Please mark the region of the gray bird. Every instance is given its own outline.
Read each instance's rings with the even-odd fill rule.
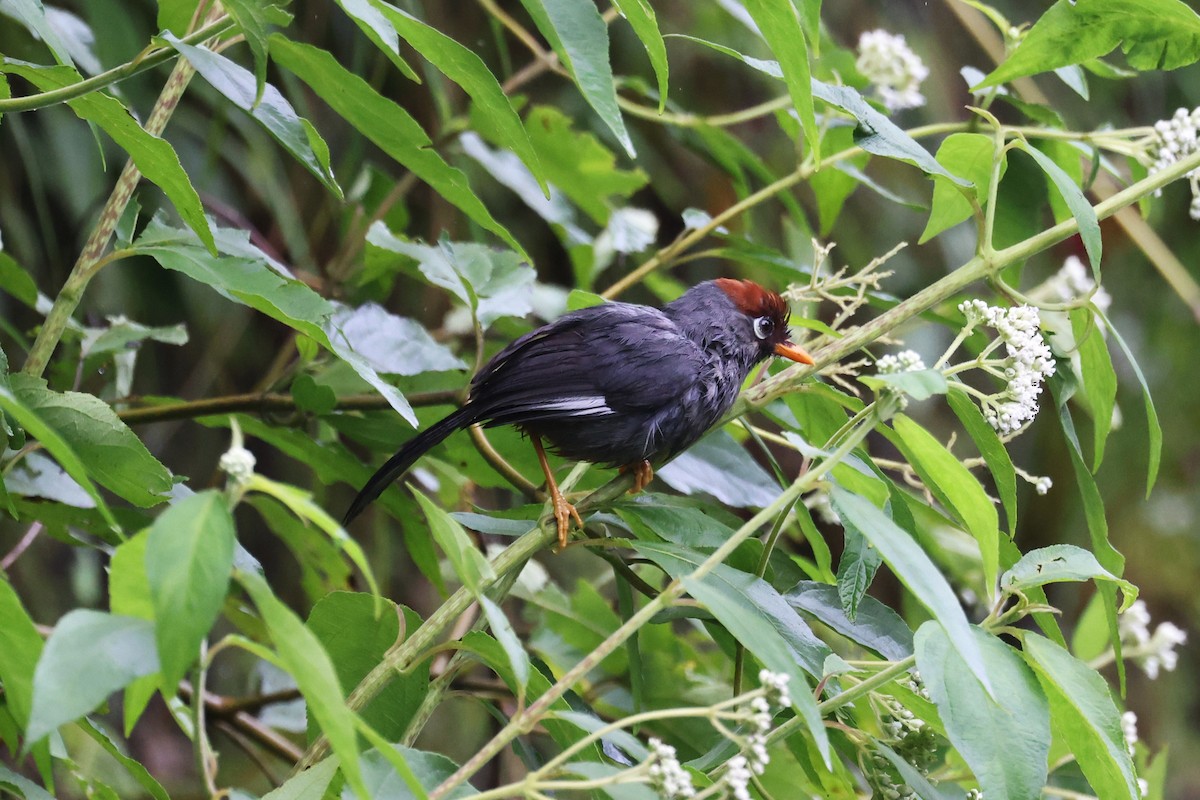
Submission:
[[[541,441],[546,438],[555,452],[568,459],[619,467],[635,475],[634,492],[646,487],[653,475],[651,462],[668,460],[695,442],[730,409],[751,369],[773,354],[810,365],[812,357],[789,341],[789,308],[781,296],[750,281],[723,278],[701,283],[661,309],[617,302],[580,309],[523,336],[500,351],[474,377],[466,404],[404,444],[368,481],[347,510],[343,523],[348,524],[394,480],[406,472],[421,456],[455,431],[480,422],[486,427],[513,424],[530,437],[538,456],[555,513],[560,545],[565,546],[571,520],[584,527],[575,508],[560,494]]]

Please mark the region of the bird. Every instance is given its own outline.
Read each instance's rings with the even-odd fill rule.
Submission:
[[[634,475],[633,493],[641,490],[653,479],[653,462],[666,462],[693,444],[731,408],[751,369],[773,355],[811,366],[812,356],[789,340],[789,307],[781,295],[749,280],[719,278],[699,283],[662,308],[614,301],[575,310],[514,340],[482,366],[472,380],[465,404],[408,441],[374,473],[351,503],[342,521],[345,527],[424,454],[453,433],[478,423],[486,427],[512,424],[529,437],[542,468],[557,527],[559,548],[566,546],[571,523],[585,527],[576,509],[562,496],[546,456],[543,440],[562,458],[620,468]]]

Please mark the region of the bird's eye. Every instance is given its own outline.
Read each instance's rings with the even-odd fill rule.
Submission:
[[[767,339],[774,332],[774,321],[769,317],[764,316],[754,319],[753,326],[755,335],[760,339]]]

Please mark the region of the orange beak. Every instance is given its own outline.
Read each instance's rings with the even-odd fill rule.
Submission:
[[[812,357],[804,350],[788,342],[784,342],[776,345],[774,351],[776,355],[780,356],[799,363],[810,365],[814,364]]]

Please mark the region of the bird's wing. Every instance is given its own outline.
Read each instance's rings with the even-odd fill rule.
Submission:
[[[481,406],[481,417],[497,424],[635,413],[660,408],[679,400],[697,380],[704,357],[697,345],[685,337],[673,322],[655,308],[615,303],[576,311],[515,341],[493,358],[472,383],[472,402]]]

